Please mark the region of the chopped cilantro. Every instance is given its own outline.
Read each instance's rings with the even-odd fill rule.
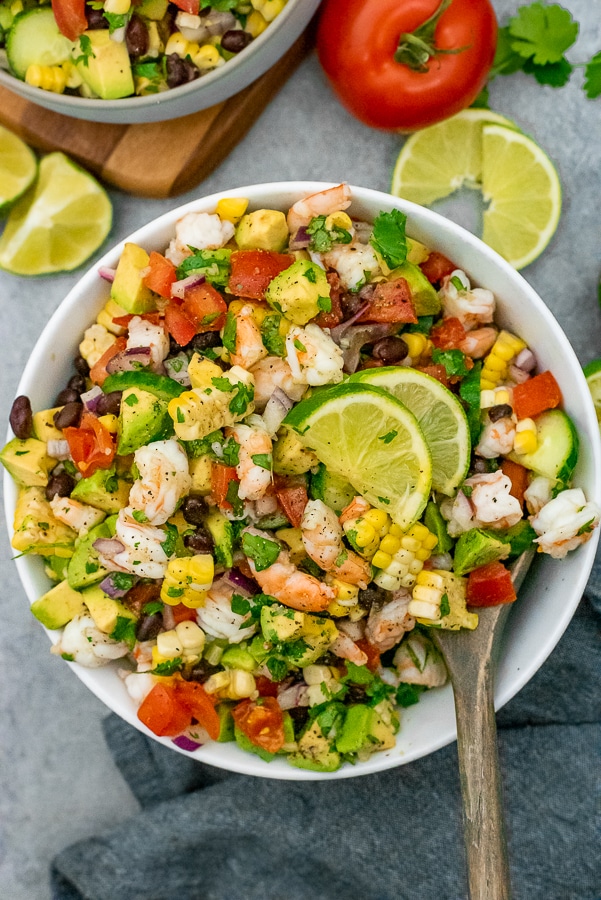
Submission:
[[[111,575],[111,580],[115,588],[120,591],[129,591],[133,586],[136,579],[134,575],[118,572],[113,572]]]
[[[231,505],[235,516],[242,516],[244,512],[244,506],[243,502],[239,496],[239,482],[233,480],[229,482],[226,494],[226,499]]]
[[[165,525],[167,532],[166,539],[161,544],[162,547],[167,557],[170,557],[175,551],[176,545],[179,535],[177,527],[167,522]]]
[[[390,499],[379,496],[378,495],[378,500],[382,503],[386,505],[389,505],[390,503]]]
[[[366,695],[370,698],[368,706],[376,706],[381,702],[389,698],[395,691],[394,687],[385,683],[379,676],[374,676],[373,680],[366,688]]]
[[[354,684],[370,684],[374,679],[373,673],[368,669],[366,665],[359,666],[348,660],[345,661],[346,669],[346,674],[341,679],[342,683],[350,682]]]
[[[272,458],[271,454],[255,454],[251,456],[251,458],[254,464],[266,470],[271,471],[272,467]]]
[[[274,682],[281,682],[286,678],[288,671],[288,666],[285,661],[275,656],[268,656],[265,662]]]
[[[126,405],[131,406],[137,405],[138,401],[138,398],[136,394],[129,394],[123,401]],[[178,416],[179,414],[179,409],[178,411]]]
[[[395,699],[398,706],[405,708],[415,704],[419,701],[421,693],[426,690],[425,686],[421,685],[405,683],[401,683],[397,689]]]
[[[303,274],[306,279],[311,283],[316,284],[316,274],[313,268],[310,267],[305,270]]]
[[[338,226],[334,225],[330,228],[326,228],[326,215],[313,217],[306,229],[306,231],[311,237],[309,249],[316,252],[326,252],[330,250],[335,243],[343,244],[347,244],[351,242],[352,236],[349,231]]]
[[[233,613],[244,616],[250,612],[251,606],[250,601],[242,596],[237,594],[233,594],[231,600],[231,608]]]
[[[317,306],[321,311],[326,313],[331,312],[332,308],[332,302],[330,297],[319,296],[317,300]]]
[[[66,653],[61,653],[61,657],[63,660],[72,662],[76,659],[75,658],[73,654],[68,653],[64,652]]]
[[[164,604],[160,601],[151,601],[147,603],[142,607],[142,611],[149,616],[162,612],[164,608]]]
[[[89,58],[95,58],[95,55],[90,38],[86,34],[82,34],[79,38],[79,44],[78,48],[81,53],[73,58],[74,64],[80,63],[86,67],[89,67]]]
[[[231,269],[230,262],[231,250],[222,248],[217,250],[201,250],[192,247],[192,256],[186,257],[181,263],[177,270],[178,280],[185,278],[192,274],[198,273],[203,275],[208,283],[216,287],[226,287],[228,283]]]
[[[148,518],[146,514],[141,510],[132,510],[132,518],[140,524],[148,523]]]
[[[229,466],[234,467],[239,464],[239,459],[240,445],[233,437],[229,437],[222,446],[223,458],[224,463]]]
[[[107,478],[105,484],[105,488],[108,493],[113,493],[117,491],[119,487],[119,480],[117,475],[112,475]]]
[[[432,359],[433,363],[443,365],[448,376],[456,376],[463,377],[468,374],[469,370],[466,365],[466,355],[459,349],[442,350],[435,348],[432,352]]]
[[[157,664],[154,669],[151,670],[153,675],[168,676],[172,675],[182,667],[183,661],[181,657],[176,657]]]
[[[434,316],[419,316],[417,323],[411,323],[406,327],[405,331],[409,333],[416,333],[429,334],[432,328],[434,321]]]
[[[242,547],[243,551],[247,557],[253,560],[255,567],[257,571],[262,571],[272,565],[276,560],[280,552],[280,544],[262,537],[245,532],[242,538]]]
[[[373,230],[370,241],[375,250],[380,254],[388,266],[393,269],[403,264],[407,256],[407,246],[405,228],[407,216],[398,210],[394,209],[390,212],[380,212],[374,222]]]
[[[482,366],[482,362],[476,362],[473,367],[460,383],[459,388],[459,394],[465,405],[468,421],[472,446],[477,444],[482,426],[480,415],[480,378]]]
[[[237,321],[232,312],[228,310],[225,324],[222,335],[223,346],[232,353],[234,353],[236,348],[237,325]]]
[[[184,588],[182,587],[169,586],[167,589],[167,594],[170,598],[175,599],[182,597],[184,593]]]
[[[254,400],[254,385],[247,385],[242,382],[238,382],[234,387],[237,388],[236,393],[228,406],[229,409],[233,414],[242,416],[247,410],[249,404]]]
[[[131,650],[134,646],[136,641],[136,623],[134,619],[124,616],[117,616],[115,627],[109,636],[113,640],[126,643]]]
[[[388,444],[397,436],[398,432],[396,430],[392,430],[384,435],[379,436],[379,440],[386,444]]]
[[[230,380],[227,377],[222,376],[218,377],[213,377],[210,382],[219,390],[223,392],[229,393],[234,390],[234,386]]]
[[[440,611],[441,619],[449,615],[450,611],[450,604],[448,595],[446,592],[441,596]]]
[[[285,339],[280,335],[279,330],[282,317],[276,314],[271,314],[266,316],[261,325],[261,334],[263,343],[269,354],[282,357],[286,356]]]
[[[91,574],[97,572],[99,568],[99,564],[91,561],[87,561],[85,565],[85,570],[87,574]]]

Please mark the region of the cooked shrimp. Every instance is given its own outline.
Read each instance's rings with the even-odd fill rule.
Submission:
[[[598,526],[601,511],[598,505],[591,501],[587,502],[584,493],[581,489],[570,489],[561,492],[544,506],[537,515],[531,518],[532,526],[539,536],[535,541],[539,546],[539,550],[548,554],[557,559],[563,559],[568,552],[591,539],[593,530]]]
[[[260,360],[267,356],[268,352],[263,343],[260,330],[253,315],[253,307],[248,304],[243,306],[235,315],[236,327],[235,352],[230,353],[230,361],[232,365],[238,365],[247,370]]]
[[[485,356],[492,347],[496,339],[498,333],[496,328],[490,327],[483,327],[469,332],[461,343],[458,344],[458,348],[467,355],[474,359],[479,359]]]
[[[531,515],[536,515],[552,498],[553,482],[544,476],[536,476],[530,482],[524,493],[524,498],[528,510]]]
[[[231,606],[232,597],[236,589],[223,578],[213,584],[206,597],[204,606],[197,609],[197,621],[200,627],[209,635],[215,638],[227,640],[231,643],[238,643],[253,636],[256,631],[256,624],[245,625],[251,614],[243,615],[233,612]]]
[[[330,574],[349,584],[353,584],[358,586],[362,589],[366,589],[371,579],[371,567],[368,561],[364,560],[357,554],[345,548],[339,558],[339,560],[330,570]]]
[[[99,630],[91,616],[85,614],[77,616],[66,625],[58,642],[53,648],[52,652],[61,655],[66,655],[72,661],[87,668],[95,668],[105,666],[113,660],[124,657],[129,653],[129,647],[127,643],[113,640],[105,633]]]
[[[134,458],[135,464],[140,476],[134,483],[130,491],[129,502],[134,509],[143,512],[149,524],[158,525],[165,523],[174,512],[180,499],[188,493],[191,485],[187,455],[177,440],[173,439],[156,441],[142,447],[135,451]]]
[[[396,651],[393,662],[398,674],[400,683],[406,683],[423,685],[429,688],[438,687],[445,684],[448,676],[444,660],[430,639],[422,633],[415,633],[405,640]]]
[[[340,279],[341,286],[347,290],[355,290],[365,279],[367,271],[372,279],[381,273],[380,265],[373,247],[369,244],[354,242],[346,245],[337,245],[326,253],[320,255],[322,264],[336,269]]]
[[[149,348],[150,352],[150,367],[156,371],[161,367],[164,359],[168,356],[170,349],[170,343],[168,334],[162,325],[156,325],[138,316],[134,316],[130,321],[126,349]]]
[[[258,500],[266,493],[272,482],[271,464],[272,446],[272,440],[262,425],[260,417],[252,415],[248,418],[249,424],[240,424],[227,428],[225,432],[227,437],[232,436],[239,445],[239,461],[236,467],[239,483],[238,493],[240,498],[252,501]],[[262,457],[261,462],[266,464],[260,465],[254,459],[258,457]]]
[[[84,535],[92,528],[104,520],[105,516],[104,512],[93,507],[67,497],[60,497],[56,494],[50,503],[55,518],[77,531],[80,536]]]
[[[366,664],[368,660],[367,654],[357,646],[353,640],[347,635],[343,633],[339,633],[335,641],[331,644],[329,649],[336,655],[344,659],[348,659],[356,665],[361,666]]]
[[[176,236],[171,241],[165,254],[176,266],[180,265],[183,259],[191,255],[190,247],[197,249],[217,249],[222,247],[234,236],[235,227],[231,222],[221,219],[217,214],[197,213],[186,213],[176,224],[175,229]]]
[[[454,500],[441,505],[441,511],[444,516],[449,518],[447,529],[450,535],[454,537],[474,527],[489,528],[508,528],[516,524],[522,517],[521,503],[509,493],[511,489],[511,480],[499,470],[493,473],[480,474],[474,475],[465,480],[464,485],[471,489],[469,499],[461,489]]]
[[[500,455],[506,455],[512,451],[515,437],[515,424],[511,416],[505,416],[493,422],[487,419],[483,427],[478,444],[475,449],[475,453],[480,456],[489,459],[493,459]]]
[[[459,319],[467,330],[475,329],[479,325],[486,325],[493,321],[495,306],[495,297],[491,291],[479,288],[471,289],[468,278],[462,270],[455,270],[443,279],[442,286],[439,294],[442,300],[444,317],[454,317]],[[465,286],[460,291],[453,282],[458,279]]]
[[[167,568],[168,558],[162,545],[166,538],[165,532],[160,528],[137,522],[133,515],[136,511],[131,506],[122,508],[119,512],[116,524],[115,542],[118,550],[107,553],[99,550],[99,561],[110,571],[126,572],[153,579],[162,579]],[[123,549],[118,549],[119,543]]]
[[[291,370],[293,378],[299,383],[303,383],[314,386],[339,383],[343,378],[343,368],[344,364],[343,351],[319,326],[313,323],[309,323],[303,328],[296,326],[291,327],[286,337],[286,358]]]
[[[124,684],[129,695],[139,706],[157,683],[155,678],[148,672],[131,672],[124,677]]]
[[[299,200],[288,210],[287,221],[289,230],[293,235],[300,228],[307,225],[314,217],[331,214],[338,211],[347,209],[351,203],[351,191],[346,182],[338,185],[313,194]]]
[[[309,500],[305,508],[301,523],[303,545],[309,557],[323,569],[327,571],[334,567],[343,548],[342,539],[343,531],[335,512],[321,500]]]
[[[370,611],[366,626],[365,633],[366,639],[383,653],[398,644],[404,634],[415,627],[415,619],[408,614],[408,607],[411,600],[411,592],[405,588],[394,592],[392,600],[379,607],[374,604]]]
[[[362,496],[358,495],[342,510],[339,519],[341,525],[348,521],[358,518],[371,509],[370,505]]]
[[[294,378],[288,362],[280,357],[269,356],[255,363],[250,370],[254,377],[255,385],[255,408],[262,413],[275,388],[279,388],[294,402],[300,401],[307,388],[307,381],[298,382]]]

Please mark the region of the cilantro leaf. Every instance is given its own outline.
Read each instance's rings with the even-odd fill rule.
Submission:
[[[309,249],[316,252],[326,252],[330,250],[335,243],[342,244],[347,244],[351,242],[352,237],[349,231],[334,225],[331,229],[326,228],[326,216],[322,215],[313,218],[306,227],[306,231],[311,237]]]
[[[585,66],[585,79],[583,87],[585,91],[586,95],[589,99],[595,99],[601,95],[601,51],[593,56]]]
[[[432,359],[433,363],[443,365],[448,376],[458,376],[463,377],[467,375],[469,371],[465,362],[465,355],[462,351],[457,349],[445,350],[440,350],[436,348],[432,353]]]
[[[165,662],[158,663],[152,671],[152,674],[163,676],[170,676],[180,669],[183,663],[182,657],[177,657],[164,661]]]
[[[242,538],[242,547],[243,551],[247,557],[253,560],[256,570],[261,571],[272,565],[276,560],[280,552],[280,544],[262,537],[245,532]]]
[[[83,34],[79,38],[79,46],[80,54],[72,59],[75,64],[80,63],[88,68],[90,58],[95,58],[95,55],[90,38],[87,35]]]
[[[281,682],[286,678],[288,671],[288,666],[285,661],[275,656],[269,656],[266,660],[266,665],[271,675],[274,682]]]
[[[265,454],[255,454],[250,457],[255,465],[268,471],[271,471],[272,467],[272,458],[271,454],[263,453]]]
[[[254,385],[247,385],[241,382],[237,382],[231,389],[236,389],[236,393],[228,406],[229,410],[235,415],[243,415],[247,410],[248,406],[254,398]]]
[[[237,326],[237,321],[232,312],[228,310],[226,317],[226,320],[222,335],[223,346],[232,353],[235,353],[236,348]]]
[[[239,457],[240,445],[233,437],[229,437],[222,446],[223,456],[223,460],[226,465],[233,467],[237,466],[239,463]]]
[[[478,361],[471,370],[460,383],[459,392],[466,408],[471,440],[474,447],[477,444],[482,425],[480,419],[480,379],[482,363]]]
[[[217,287],[226,287],[228,283],[231,269],[230,258],[232,251],[224,248],[216,250],[199,250],[191,247],[193,251],[192,255],[185,258],[178,267],[177,272],[178,281],[190,275],[196,273],[203,274],[207,282]]]
[[[166,539],[161,544],[166,556],[171,557],[175,551],[176,545],[179,535],[177,527],[169,523],[165,523],[165,527],[167,531]]]
[[[244,512],[244,504],[239,495],[239,482],[233,480],[229,482],[225,499],[231,504],[233,512],[235,516],[242,516]]]
[[[542,65],[559,62],[563,57],[566,50],[570,48],[576,39],[579,28],[578,23],[574,21],[569,11],[557,4],[547,6],[537,2],[520,8],[509,23],[512,49],[526,59],[532,59],[534,63]]]
[[[117,616],[115,626],[109,637],[116,641],[125,642],[131,650],[136,642],[136,621],[126,616]]]
[[[285,339],[280,335],[279,330],[282,317],[276,314],[272,314],[266,316],[261,325],[260,329],[263,343],[269,354],[282,357],[286,356]]]
[[[537,65],[530,59],[524,61],[523,70],[525,73],[533,75],[539,84],[546,85],[557,88],[565,86],[568,82],[570,78],[574,68],[564,56],[560,61],[543,65]]]
[[[523,57],[512,48],[512,38],[508,26],[498,29],[496,50],[492,68],[488,79],[492,80],[496,75],[509,75],[522,69],[524,61]]]
[[[348,660],[345,661],[346,669],[346,675],[341,678],[342,683],[350,682],[354,684],[362,684],[367,685],[372,683],[375,677],[366,665],[359,666]]]
[[[419,701],[421,693],[426,690],[425,686],[406,683],[401,683],[396,692],[396,702],[398,706],[405,708],[415,704]]]
[[[250,601],[240,595],[233,593],[231,600],[231,606],[232,612],[238,615],[247,615],[250,611],[251,608]]]
[[[398,210],[394,209],[390,212],[380,212],[374,222],[373,230],[370,241],[375,250],[380,254],[388,266],[393,269],[403,264],[407,256],[407,244],[405,230],[407,216]]]

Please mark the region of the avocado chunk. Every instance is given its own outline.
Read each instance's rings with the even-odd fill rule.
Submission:
[[[219,734],[217,738],[217,742],[231,742],[235,740],[234,726],[234,722],[232,714],[232,704],[222,702],[216,708],[219,718]]]
[[[321,500],[339,516],[344,508],[352,502],[357,493],[351,484],[342,477],[328,471],[324,464],[320,463],[317,470],[311,477],[310,486],[310,492],[311,498]]]
[[[274,309],[297,325],[304,325],[323,311],[331,309],[330,288],[324,269],[310,260],[299,259],[272,279],[265,293],[265,299]]]
[[[304,667],[314,663],[330,646],[338,635],[338,630],[332,620],[327,618],[300,612],[278,604],[261,608],[261,627],[264,638],[274,644],[282,644],[281,655],[293,666]]]
[[[362,756],[368,755],[378,750],[391,749],[395,744],[394,733],[382,720],[375,709],[361,705],[352,706],[347,710],[341,732],[336,740],[336,748],[341,754],[356,753]]]
[[[417,316],[434,315],[439,314],[441,307],[441,302],[437,292],[418,266],[408,261],[392,271],[388,277],[392,280],[402,277],[406,280],[411,291],[413,305]]]
[[[189,473],[192,480],[190,489],[190,493],[202,496],[208,496],[211,492],[212,462],[211,457],[207,454],[202,454],[189,460]]]
[[[12,547],[21,553],[32,553],[47,556],[55,555],[67,558],[72,556],[77,533],[72,529],[55,518],[42,487],[32,486],[22,489],[15,509]]]
[[[214,552],[217,563],[227,568],[231,568],[233,564],[233,529],[231,523],[224,514],[214,507],[209,512],[205,520],[205,524],[214,541]]]
[[[118,513],[121,508],[127,506],[131,485],[122,479],[117,479],[116,470],[114,466],[107,469],[99,469],[90,476],[79,480],[71,493],[72,498],[108,513]]]
[[[67,580],[68,558],[60,557],[54,555],[45,557],[44,562],[44,570],[49,579],[55,583]]]
[[[417,266],[418,266],[426,260],[430,254],[430,250],[422,243],[407,236],[406,238],[407,248],[407,261]]]
[[[60,406],[39,411],[33,414],[33,429],[35,437],[39,440],[47,443],[50,440],[63,440],[64,436],[62,431],[55,426],[54,421],[54,417],[63,407]]]
[[[132,95],[135,91],[130,59],[125,42],[119,42],[112,39],[108,29],[84,31],[74,51],[77,70],[82,79],[95,95],[104,100],[118,99]],[[85,60],[80,58],[83,50],[82,41],[83,37],[87,38],[86,45],[91,48],[91,54],[86,56]]]
[[[237,226],[235,236],[236,242],[240,250],[261,249],[279,252],[285,249],[288,243],[289,233],[285,215],[280,211],[265,209],[260,209],[243,216]]]
[[[464,628],[472,630],[478,626],[478,614],[468,612],[466,605],[466,590],[467,582],[465,578],[444,570],[434,569],[431,572],[441,576],[444,583],[444,593],[441,605],[441,618],[435,623],[428,619],[417,618],[419,623],[454,631]]]
[[[304,447],[295,431],[287,426],[281,426],[278,432],[276,440],[273,445],[272,462],[274,473],[280,475],[296,475],[305,473],[318,464],[318,458],[313,452]]]
[[[34,602],[31,607],[31,612],[45,627],[52,630],[61,628],[74,618],[86,611],[82,594],[71,587],[66,580],[56,585]]]
[[[124,391],[131,388],[137,388],[151,393],[159,399],[166,401],[179,397],[187,388],[167,376],[154,373],[148,370],[143,369],[126,372],[119,372],[108,376],[103,383],[103,393],[110,393],[116,391]]]
[[[127,242],[119,260],[110,293],[112,299],[130,314],[139,314],[156,310],[156,295],[143,284],[142,271],[148,266],[149,256],[144,249],[133,243]],[[109,34],[105,31],[98,31],[94,34]]]
[[[433,501],[428,501],[424,515],[424,523],[429,530],[437,537],[436,552],[441,553],[449,552],[453,546],[453,541],[449,536],[445,520],[441,513],[437,504]]]
[[[134,613],[118,600],[112,598],[101,589],[97,584],[86,588],[81,592],[81,596],[97,628],[104,633],[111,635],[116,628],[118,618],[128,619],[133,621],[137,618]]]
[[[153,441],[167,438],[173,434],[173,424],[168,412],[168,402],[159,399],[152,393],[136,388],[131,388],[124,391],[121,402],[118,426],[118,436],[117,453],[122,456],[130,454],[139,448]]]
[[[98,552],[93,548],[93,543],[98,539],[112,537],[110,524],[106,520],[93,528],[83,537],[76,542],[75,551],[69,563],[67,576],[70,586],[76,590],[96,583],[102,580],[110,571],[100,564]]]
[[[337,770],[341,763],[340,755],[331,745],[327,738],[323,734],[317,719],[304,733],[298,742],[298,753],[288,755],[287,759],[288,763],[296,767],[314,771],[328,772]]]
[[[47,484],[49,472],[56,464],[56,460],[48,456],[46,443],[35,438],[30,438],[23,440],[15,437],[7,443],[0,453],[0,460],[13,479],[20,484],[28,486],[38,486],[43,487]]]
[[[303,634],[305,623],[305,613],[280,605],[274,604],[270,606],[264,605],[261,610],[261,629],[265,640],[275,643],[293,640]]]
[[[456,575],[464,575],[479,567],[494,561],[506,559],[510,552],[510,545],[502,541],[491,533],[475,528],[460,534],[455,546],[453,568]]]
[[[168,0],[142,0],[136,11],[139,16],[155,21],[160,21],[164,18],[167,11],[168,4]]]

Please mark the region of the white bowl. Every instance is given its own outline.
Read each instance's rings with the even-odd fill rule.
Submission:
[[[288,50],[305,29],[319,5],[320,0],[288,0],[287,5],[270,25],[242,51],[224,65],[189,83],[167,91],[152,95],[111,100],[88,99],[81,97],[57,94],[34,87],[0,68],[0,85],[32,102],[55,112],[80,119],[126,125],[167,120],[191,114],[220,103],[241,91],[270,69]]]
[[[595,412],[580,365],[563,331],[538,295],[510,265],[477,238],[454,223],[429,210],[379,192],[363,188],[353,188],[352,214],[372,220],[380,210],[400,209],[408,215],[408,233],[456,262],[475,284],[491,289],[497,297],[498,321],[524,338],[535,352],[541,369],[551,368],[562,389],[566,408],[581,438],[580,456],[575,474],[575,484],[583,488],[589,500],[601,501],[601,445]],[[566,628],[583,593],[594,557],[598,536],[598,529],[590,541],[560,561],[539,554],[510,616],[498,672],[495,704],[500,708],[524,686],[550,654]],[[296,769],[279,759],[267,763],[232,744],[211,743],[193,752],[197,760],[241,773],[291,780],[325,780],[371,774],[421,758],[457,738],[451,687],[425,692],[418,704],[401,712],[401,726],[394,749],[374,754],[368,761],[325,774]],[[125,242],[111,249],[73,288],[47,324],[27,364],[17,392],[29,396],[34,410],[50,407],[70,375],[80,336],[107,300],[107,285],[97,274],[99,266],[116,266]],[[189,211],[212,212],[220,197],[248,196],[251,209],[270,207],[287,210],[295,200],[330,185],[311,182],[286,182],[237,188],[199,199],[163,215],[125,239],[162,252],[172,237],[176,220]],[[113,668],[88,670],[68,662],[75,673],[108,707],[139,730],[168,747],[181,752],[168,738],[156,738],[137,720],[136,707]],[[30,603],[50,587],[40,557],[22,557],[15,562]],[[17,490],[5,472],[5,502],[10,534]],[[47,632],[55,642],[59,633]]]

